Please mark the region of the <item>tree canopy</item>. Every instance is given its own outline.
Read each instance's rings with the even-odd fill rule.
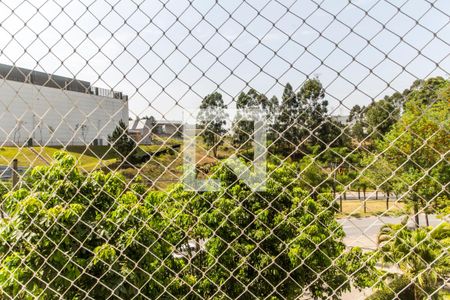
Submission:
[[[78,171],[74,158],[62,152],[58,152],[52,165],[35,168],[20,189],[7,194],[4,205],[9,218],[3,220],[0,235],[0,285],[5,297],[27,299],[39,297],[47,299],[113,298],[128,299],[136,297],[175,299],[186,297],[190,299],[231,299],[299,297],[307,292],[318,298],[336,298],[352,286],[363,287],[370,284],[373,265],[359,247],[347,252],[343,243],[344,231],[335,218],[336,208],[328,195],[321,195],[315,200],[301,187],[302,183],[289,165],[271,165],[267,192],[253,192],[224,165],[217,166],[215,176],[223,181],[219,192],[193,192],[176,185],[170,192],[147,191],[139,182],[126,183],[122,176],[114,172],[106,174],[100,171],[85,175]]]
[[[132,162],[135,158],[137,147],[136,143],[128,134],[128,129],[126,124],[121,120],[120,120],[118,125],[112,133],[108,138],[109,143],[111,144],[113,148],[117,153],[119,157],[122,161],[128,161]]]
[[[199,124],[201,128],[201,135],[206,145],[212,149],[214,157],[218,157],[217,156],[218,147],[223,143],[223,134],[225,133],[226,115],[225,108],[226,110],[226,104],[225,106],[221,93],[215,92],[205,97],[202,101],[200,107],[200,111],[198,117]]]
[[[409,94],[405,106],[404,112],[399,120],[379,144],[378,148],[385,160],[390,162],[397,178],[397,189],[407,193],[407,199],[413,205],[416,216],[420,208],[426,211],[434,205],[434,201],[439,197],[448,198],[449,192],[444,188],[450,179],[450,168],[447,157],[448,143],[450,139],[449,128],[449,100],[450,82],[441,78],[431,78],[416,86]]]
[[[157,298],[172,290],[177,291],[182,284],[174,275],[181,267],[172,255],[173,251],[171,232],[167,222],[156,209],[156,202],[162,197],[161,193],[151,192],[143,203],[145,188],[138,183],[126,184],[124,177],[114,172],[106,174],[98,170],[85,176],[77,169],[75,158],[59,151],[55,156],[55,162],[50,166],[35,167],[20,190],[9,193],[4,202],[4,208],[8,218],[2,220],[2,226],[0,234],[0,287],[5,297],[20,299],[59,299],[63,298],[78,299],[90,297],[95,299],[114,298],[128,299],[143,294],[151,298]],[[166,238],[161,240],[163,233]]]

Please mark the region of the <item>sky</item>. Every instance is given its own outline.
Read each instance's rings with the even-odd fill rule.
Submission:
[[[450,71],[450,6],[448,0],[257,0],[163,0],[122,0],[56,1],[34,0],[30,1],[0,0],[0,62],[89,81],[95,86],[121,91],[129,95],[130,118],[149,116],[170,120],[181,120],[184,113],[197,109],[203,97],[218,90],[230,108],[234,107],[233,100],[243,91],[253,88],[269,96],[275,95],[280,98],[284,87],[289,82],[297,90],[307,78],[318,77],[325,87],[330,113],[336,115],[346,115],[354,104],[365,105],[395,91],[403,91],[415,80],[439,75],[448,78]]]

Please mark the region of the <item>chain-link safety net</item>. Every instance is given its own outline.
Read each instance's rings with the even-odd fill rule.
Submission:
[[[450,105],[450,1],[446,0],[81,0],[0,0],[0,299],[417,299],[450,299],[449,109]]]

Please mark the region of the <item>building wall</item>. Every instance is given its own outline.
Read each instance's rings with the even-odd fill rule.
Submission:
[[[102,145],[107,144],[107,137],[116,127],[121,119],[128,124],[128,101],[84,93],[75,92],[54,88],[40,86],[7,80],[0,80],[0,146],[15,145],[26,145],[28,140],[32,137],[34,145],[84,145],[93,143],[94,139],[102,139]]]
[[[182,135],[182,133],[183,129],[181,124],[165,124],[164,127],[164,132],[165,134],[173,137],[174,138],[183,136]]]

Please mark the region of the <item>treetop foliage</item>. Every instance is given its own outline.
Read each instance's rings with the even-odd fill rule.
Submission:
[[[136,151],[137,149],[137,145],[135,141],[128,135],[127,126],[121,119],[118,125],[112,133],[108,138],[109,142],[119,155],[121,160],[126,161],[130,161],[132,162],[135,158]]]
[[[347,253],[342,240],[345,232],[335,219],[336,210],[329,196],[323,195],[314,200],[305,192],[290,165],[271,166],[267,192],[254,193],[247,187],[225,166],[217,166],[216,174],[223,182],[222,191],[200,193],[187,191],[176,185],[170,193],[143,190],[139,183],[127,184],[120,174],[97,171],[90,174],[83,174],[77,169],[74,157],[59,152],[52,165],[35,168],[21,189],[7,194],[4,205],[8,218],[3,220],[0,243],[1,262],[0,269],[0,286],[7,297],[30,299],[37,297],[57,300],[61,294],[70,299],[91,298],[133,298],[139,295],[154,298],[176,299],[183,296],[190,299],[221,298],[245,299],[249,297],[267,298],[295,297],[307,291],[319,298],[336,297],[352,285],[365,286],[371,281],[364,264],[368,257],[356,248]]]
[[[200,107],[200,111],[198,117],[199,125],[202,129],[201,135],[206,145],[211,148],[215,157],[217,157],[217,152],[218,148],[223,142],[223,134],[226,132],[225,127],[226,121],[225,119],[227,115],[225,111],[226,107],[221,94],[217,92],[211,94],[206,96],[202,101]]]

